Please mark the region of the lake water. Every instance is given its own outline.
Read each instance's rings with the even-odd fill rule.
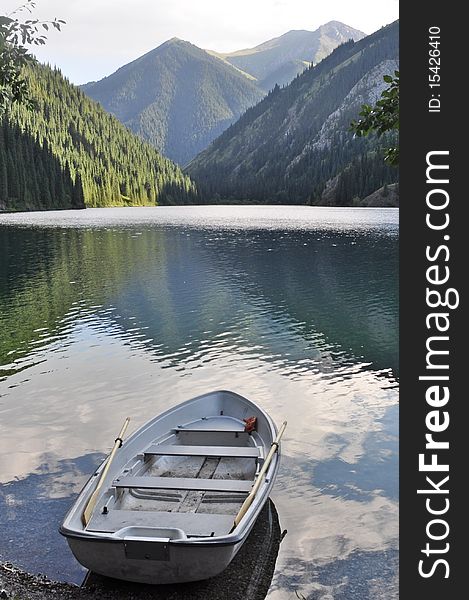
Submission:
[[[56,528],[86,479],[110,448],[123,419],[130,413],[132,430],[165,408],[201,393],[218,388],[233,389],[260,404],[278,422],[289,420],[282,448],[282,464],[273,496],[283,528],[289,530],[281,545],[269,599],[299,598],[333,600],[397,599],[398,483],[398,211],[391,209],[335,209],[300,207],[164,207],[153,209],[115,209],[0,215],[0,558],[57,579],[80,582],[83,574]]]

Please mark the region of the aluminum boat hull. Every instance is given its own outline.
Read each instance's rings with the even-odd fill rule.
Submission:
[[[102,491],[90,522],[84,525],[83,512],[97,486],[105,462],[92,475],[63,521],[59,532],[65,536],[76,559],[89,570],[104,576],[145,584],[168,584],[201,580],[216,576],[228,566],[244,543],[270,494],[279,468],[280,450],[274,455],[261,485],[251,505],[237,526],[233,529],[234,516],[255,479],[277,433],[274,422],[257,404],[233,392],[221,390],[199,396],[176,406],[146,423],[125,440],[115,457],[103,482]],[[172,477],[183,468],[198,468],[198,476],[174,479],[183,489],[171,489]],[[250,433],[244,431],[244,418],[256,417],[256,430]],[[176,456],[185,448],[196,449],[195,455],[183,458]],[[212,479],[200,479],[212,463]],[[150,485],[158,481],[165,489],[156,492]],[[174,463],[174,472],[163,470]],[[205,491],[203,481],[211,491]]]

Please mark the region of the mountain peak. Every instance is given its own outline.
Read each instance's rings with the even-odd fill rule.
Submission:
[[[320,26],[317,30],[322,33],[334,34],[342,36],[349,35],[356,41],[366,36],[365,33],[348,25],[336,20],[332,20]]]
[[[122,67],[110,76],[83,88],[85,92],[113,114],[135,133],[151,143],[164,154],[182,165],[191,159],[250,107],[263,97],[263,92],[253,81],[233,67],[187,41],[174,37],[151,51]]]
[[[184,45],[188,44],[193,45],[189,42],[187,41],[182,39],[175,36],[171,38],[162,44],[161,45],[161,46],[170,45]]]
[[[154,49],[155,50],[171,46],[177,46],[182,47],[187,46],[191,46],[193,45],[189,42],[180,38],[176,37],[172,37]]]
[[[278,37],[268,40],[254,47],[219,56],[242,71],[251,75],[259,81],[262,88],[267,91],[273,88],[276,83],[281,85],[289,83],[296,76],[312,63],[317,63],[330,53],[339,45],[351,39],[357,41],[365,37],[364,33],[338,21],[333,20],[319,27],[314,31],[302,29],[298,30],[291,30]]]
[[[337,27],[343,27],[348,28],[350,27],[342,22],[335,20],[331,20],[324,24],[319,27],[319,29],[323,28],[332,27],[332,26]]]

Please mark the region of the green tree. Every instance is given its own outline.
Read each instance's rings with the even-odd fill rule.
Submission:
[[[360,119],[351,123],[351,130],[359,137],[366,136],[373,132],[379,137],[386,133],[399,130],[399,71],[395,71],[394,76],[388,75],[384,76],[384,81],[389,84],[388,88],[382,92],[381,97],[376,103],[374,107],[366,104],[362,106],[361,112],[359,113]],[[399,164],[399,147],[397,145],[387,148],[384,159],[392,165]]]
[[[40,21],[36,19],[21,20],[19,16],[23,12],[31,13],[36,5],[35,0],[26,0],[24,4],[8,15],[0,15],[0,116],[15,102],[22,103],[31,109],[35,105],[30,95],[27,82],[23,75],[23,66],[35,60],[27,47],[43,45],[46,41],[45,31],[51,26],[59,31],[64,21],[57,19],[50,21]]]

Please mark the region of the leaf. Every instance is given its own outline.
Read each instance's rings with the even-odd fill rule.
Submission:
[[[391,131],[399,131],[399,72],[395,70],[395,77],[388,75],[383,76],[383,80],[390,86],[382,92],[381,96],[376,102],[373,108],[368,105],[362,105],[359,115],[361,118],[358,122],[352,121],[350,128],[357,137],[363,137],[373,133],[380,137]],[[391,148],[386,151],[385,161],[392,165],[397,165],[399,160],[399,148]]]

